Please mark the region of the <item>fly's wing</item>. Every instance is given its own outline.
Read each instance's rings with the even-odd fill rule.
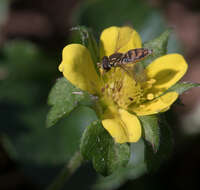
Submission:
[[[147,78],[144,67],[142,64],[136,63],[133,68],[132,73],[133,77],[137,83],[138,82],[141,83],[146,81],[147,79]]]
[[[130,65],[130,63],[128,67],[128,65],[120,65],[120,68],[127,74],[132,78],[138,83],[142,83],[146,81],[147,78],[146,75],[144,67],[140,64]]]
[[[128,73],[129,75],[130,76],[134,78],[136,82],[144,82],[146,80],[146,76],[144,68],[142,64],[135,62],[139,62],[145,58],[152,53],[152,50],[149,50],[145,48],[136,48],[138,49],[133,49],[128,51],[128,52],[124,54],[123,59],[121,62],[120,67]],[[128,68],[129,65],[132,65],[131,69],[130,67]]]

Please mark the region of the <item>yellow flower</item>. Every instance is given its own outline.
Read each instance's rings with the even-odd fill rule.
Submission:
[[[63,50],[63,60],[59,67],[59,69],[70,82],[81,89],[87,91],[92,94],[99,97],[97,107],[100,108],[97,112],[102,121],[103,126],[107,130],[117,143],[136,142],[141,138],[141,125],[137,116],[150,115],[168,110],[173,102],[178,98],[178,94],[175,92],[164,92],[170,87],[180,80],[187,70],[187,65],[183,57],[178,54],[169,54],[158,58],[148,65],[141,74],[143,76],[141,81],[135,79],[133,70],[135,65],[132,65],[130,69],[133,73],[133,78],[129,74],[119,67],[110,70],[102,76],[99,76],[96,71],[90,53],[87,48],[79,44],[69,44]],[[142,44],[139,34],[136,31],[129,27],[113,27],[106,28],[102,33],[100,39],[100,57],[108,56],[116,52],[124,53],[131,49],[140,48]]]

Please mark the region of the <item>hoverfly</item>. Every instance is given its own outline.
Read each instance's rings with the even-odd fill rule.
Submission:
[[[135,49],[132,49],[125,53],[121,53],[117,52],[109,56],[104,56],[102,59],[101,63],[100,63],[97,65],[103,69],[103,70],[107,72],[113,67],[122,67],[124,69],[123,65],[124,66],[131,63],[135,63],[140,61],[144,59],[148,56],[152,54],[153,52],[152,50],[145,48],[139,48]]]

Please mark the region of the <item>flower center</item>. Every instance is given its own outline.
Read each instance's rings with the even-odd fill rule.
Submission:
[[[126,109],[128,108],[128,106],[133,104],[140,105],[144,102],[152,100],[156,97],[155,96],[153,92],[149,92],[153,85],[156,81],[155,79],[151,79],[146,81],[140,82],[137,81],[127,73],[127,72],[120,68],[112,68],[109,72],[105,74],[104,79],[104,85],[101,90],[102,90],[103,96],[110,101],[115,103],[120,107]]]

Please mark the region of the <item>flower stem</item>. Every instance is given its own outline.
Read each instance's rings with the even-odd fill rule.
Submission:
[[[81,155],[80,152],[76,152],[69,162],[66,164],[59,174],[54,180],[47,188],[46,190],[58,190],[62,189],[62,188],[67,180],[69,179],[80,166],[82,162],[82,160],[83,160]]]

